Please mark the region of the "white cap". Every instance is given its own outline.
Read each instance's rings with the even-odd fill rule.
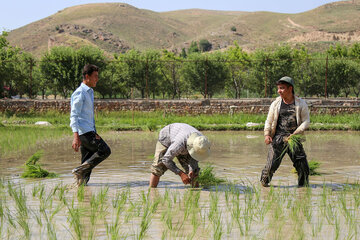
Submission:
[[[187,149],[191,157],[198,161],[201,161],[206,159],[210,154],[210,145],[211,145],[208,139],[204,136],[197,133],[192,133],[187,140]]]

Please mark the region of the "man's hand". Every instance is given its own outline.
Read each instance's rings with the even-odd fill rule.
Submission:
[[[191,180],[195,178],[195,175],[193,171],[190,171],[189,174],[189,176]]]
[[[272,143],[272,138],[269,136],[265,136],[265,140],[264,141],[267,145],[271,143]]]
[[[288,136],[283,138],[284,143],[288,143],[288,141],[292,135],[293,135],[295,134],[291,134]]]
[[[179,174],[179,176],[180,176],[183,183],[185,184],[189,184],[191,181],[191,180],[188,175],[181,171]]]
[[[74,151],[78,152],[79,148],[81,144],[81,139],[80,141],[79,134],[76,132],[74,132],[74,138],[72,143],[72,147],[74,150]]]

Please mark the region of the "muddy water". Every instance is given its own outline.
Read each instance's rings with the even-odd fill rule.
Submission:
[[[147,186],[149,170],[151,164],[157,137],[157,133],[149,132],[113,132],[102,135],[112,149],[112,155],[94,170],[89,186],[107,184],[118,186],[130,184],[132,186]],[[207,161],[215,166],[218,176],[224,177],[234,181],[241,179],[247,179],[251,182],[257,182],[260,172],[266,163],[267,147],[263,142],[262,132],[205,132],[212,143],[212,155]],[[308,160],[315,160],[321,163],[320,171],[323,175],[311,177],[311,182],[326,181],[341,183],[359,178],[360,168],[360,132],[309,132],[306,136],[306,141],[304,145]],[[80,153],[74,152],[71,148],[71,138],[66,138],[52,144],[43,145],[44,155],[41,161],[43,167],[60,175],[60,179],[66,183],[71,181],[71,170],[80,163]],[[10,159],[4,159],[0,161],[0,176],[9,177],[15,181],[29,182],[18,178],[22,171],[21,165],[32,152],[27,152]],[[273,181],[284,181],[291,185],[296,185],[296,176],[290,173],[292,168],[292,163],[289,158],[285,157],[279,169],[274,176]],[[169,171],[161,179],[160,187],[171,185],[181,187],[178,177]]]
[[[94,169],[90,182],[86,189],[86,201],[90,202],[91,194],[96,193],[105,187],[109,187],[109,197],[113,197],[118,190],[130,187],[131,191],[131,199],[136,200],[141,192],[148,190],[149,171],[156,142],[157,133],[147,132],[111,132],[102,135],[113,151],[110,157]],[[305,150],[309,160],[315,160],[321,163],[320,172],[322,176],[310,176],[310,182],[314,193],[321,194],[323,183],[333,189],[341,188],[347,182],[353,183],[359,180],[360,166],[360,132],[310,132],[306,135]],[[204,132],[212,143],[212,154],[208,162],[214,166],[216,175],[236,183],[237,189],[244,190],[253,184],[257,185],[260,173],[265,164],[267,149],[263,141],[262,132]],[[22,153],[15,158],[9,159],[0,160],[0,176],[17,185],[28,187],[28,193],[34,185],[44,184],[49,189],[59,183],[69,184],[73,182],[71,171],[80,161],[80,153],[75,153],[71,148],[71,138],[65,138],[55,143],[44,145],[44,155],[41,161],[44,168],[50,171],[60,174],[59,178],[51,179],[25,180],[20,178],[22,170],[20,167],[31,153]],[[289,158],[285,157],[279,169],[273,177],[272,185],[295,190],[297,182],[297,176],[291,172],[292,164]],[[187,189],[181,182],[179,177],[168,171],[161,179],[158,189],[154,194],[163,194],[167,189],[178,195],[183,194]],[[164,223],[160,220],[161,216],[157,216],[153,219],[151,227],[148,231],[148,238],[160,239],[163,233],[163,227]],[[67,222],[67,214],[59,212],[57,216],[59,229]],[[203,190],[200,194],[200,202],[209,202],[211,191]],[[102,224],[97,230],[97,238],[107,240],[105,228]],[[59,230],[58,239],[69,237],[69,230]],[[239,232],[234,230],[224,238],[238,239]],[[225,209],[224,195],[220,197],[218,205],[219,209]],[[261,226],[253,226],[250,235],[255,236],[257,231],[262,229]],[[324,226],[321,239],[326,239],[334,233],[324,231]],[[131,224],[130,228],[135,228],[134,232],[138,231],[138,222]],[[265,199],[269,190],[264,188],[261,194]],[[208,234],[202,237],[196,235],[195,239],[208,239]],[[209,211],[209,206],[205,204],[203,211]],[[303,194],[305,190],[299,188],[298,193]],[[201,231],[208,232],[205,224]],[[76,190],[71,188],[70,194],[75,194]],[[37,204],[29,199],[29,205]],[[269,236],[263,233],[260,238]]]

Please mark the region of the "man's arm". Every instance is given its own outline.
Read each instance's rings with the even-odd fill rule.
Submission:
[[[175,144],[171,144],[164,155],[161,160],[165,166],[177,175],[179,175],[184,184],[188,184],[190,183],[190,179],[188,175],[183,172],[182,170],[177,167],[173,160],[177,155],[178,157],[180,150],[181,152],[181,147],[178,146],[180,145]]]
[[[77,153],[81,144],[81,140],[80,140],[78,132],[74,132],[74,138],[72,143],[72,147]]]
[[[301,115],[302,122],[294,132],[293,135],[296,134],[300,134],[302,133],[309,127],[310,123],[310,119],[308,107],[305,103],[304,106],[302,108],[300,113]]]
[[[70,120],[70,127],[71,127],[74,134],[74,138],[72,143],[72,147],[76,152],[78,151],[81,144],[81,143],[78,132],[79,130],[79,125],[78,121],[82,108],[83,104],[81,92],[76,92],[72,97],[71,105]]]
[[[275,102],[273,102],[270,106],[269,110],[265,124],[264,129],[264,141],[267,145],[271,143],[272,141],[271,133],[271,129],[272,123],[274,119],[274,110]]]
[[[270,105],[269,110],[266,121],[265,120],[264,131],[264,136],[267,137],[265,136],[270,136],[271,134],[271,129],[272,123],[274,119],[274,109],[275,101]]]

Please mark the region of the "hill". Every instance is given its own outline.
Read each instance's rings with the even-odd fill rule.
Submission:
[[[360,40],[360,1],[344,1],[327,4],[315,9],[306,12],[295,14],[286,14],[270,12],[213,11],[198,9],[194,9],[164,12],[157,12],[136,8],[130,5],[122,3],[108,3],[80,5],[64,9],[48,17],[11,31],[8,38],[12,45],[16,45],[38,56],[52,46],[57,45],[64,45],[78,47],[84,45],[95,45],[110,53],[118,52],[124,52],[131,48],[144,49],[167,49],[178,51],[189,46],[191,42],[206,39],[212,43],[214,49],[225,49],[236,41],[245,49],[250,51],[260,47],[266,47],[284,43],[295,45],[303,44],[312,49],[324,49],[337,42],[350,43]]]

